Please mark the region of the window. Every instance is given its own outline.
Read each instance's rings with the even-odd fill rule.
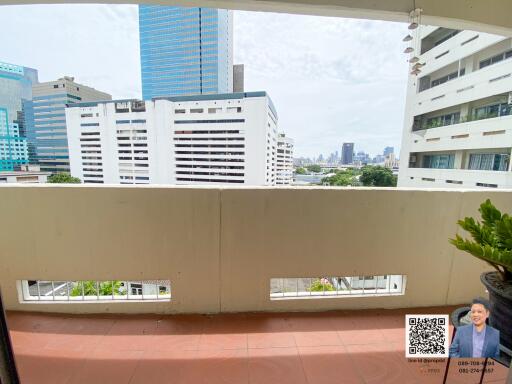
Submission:
[[[190,108],[190,113],[203,113],[204,111],[204,109],[202,108],[192,108],[191,110]]]
[[[85,114],[81,114],[81,118],[93,117],[93,114],[92,113],[89,113]]]
[[[507,116],[512,114],[512,105],[505,103],[498,103],[494,104],[476,108],[473,111],[472,118],[475,120],[479,120],[483,119],[492,118],[503,116]]]
[[[419,124],[419,129],[426,129],[439,127],[456,124],[460,123],[460,112],[452,113],[440,116],[430,118],[423,120],[423,124]],[[416,126],[418,126],[418,122],[416,122]]]
[[[58,88],[58,87],[57,83],[56,85],[53,85],[53,88]]]
[[[458,77],[458,70],[447,75],[432,81],[431,83],[431,87],[434,87],[447,82]],[[465,72],[465,68],[463,69],[461,69],[460,73],[461,77]]]
[[[437,46],[441,44],[446,41],[460,32],[460,30],[454,30],[440,39],[434,43],[434,46]]]
[[[512,57],[512,49],[507,51],[499,54],[487,59],[480,61],[479,66],[480,69],[484,68],[491,65],[495,64],[504,60]]]
[[[184,109],[175,109],[174,112],[176,114],[185,114],[186,112],[186,110]]]
[[[361,276],[298,278],[274,278],[270,279],[270,300],[282,299],[305,298],[325,298],[359,296],[380,296],[403,295],[405,291],[406,279],[406,275],[381,275],[377,276]]]
[[[222,108],[208,108],[208,112],[209,114],[220,113],[222,112]]]
[[[425,155],[423,158],[423,168],[446,169],[454,169],[454,154],[443,154],[441,155]]]
[[[468,169],[473,170],[482,170],[503,171],[507,171],[509,166],[510,158],[510,154],[470,154],[469,164]]]
[[[171,286],[169,280],[122,281],[124,280],[104,281],[89,280],[87,281],[55,281],[33,280],[21,280],[18,285],[23,301],[29,302],[38,301],[64,303],[62,302],[92,301],[126,301],[132,300],[171,301]],[[96,181],[90,180],[91,183]]]
[[[220,119],[218,120],[176,120],[175,119],[174,124],[204,124],[223,123],[244,123],[246,119]]]

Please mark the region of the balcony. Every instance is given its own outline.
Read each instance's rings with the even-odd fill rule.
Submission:
[[[410,106],[412,107],[414,116],[425,114],[435,110],[439,110],[461,104],[468,103],[474,100],[490,97],[496,95],[508,93],[512,87],[512,75],[510,69],[510,59],[506,59],[493,65],[471,72],[453,79],[435,87],[424,90],[416,95],[414,104]]]
[[[478,276],[489,267],[455,250],[446,240],[457,232],[456,220],[464,216],[477,214],[478,204],[488,197],[503,211],[512,211],[512,191],[448,191],[358,188],[216,188],[200,187],[42,186],[0,186],[4,220],[0,224],[0,240],[2,244],[0,279],[22,382],[158,382],[173,378],[178,382],[190,382],[198,373],[227,382],[336,382],[342,370],[348,382],[362,383],[407,381],[414,382],[425,368],[408,362],[403,356],[404,313],[450,313],[454,306],[469,302],[473,297],[486,295]],[[87,280],[108,281],[119,278],[128,281],[170,281],[172,295],[166,300],[129,300],[100,300],[59,300],[26,300],[22,280],[69,281]],[[379,276],[383,275],[405,276],[408,283],[394,293],[351,293],[272,298],[271,279],[325,276]],[[442,364],[436,364],[422,382],[438,382]]]
[[[439,361],[426,364],[409,362],[404,356],[404,315],[411,313],[449,313],[454,307],[429,307],[404,310],[372,310],[307,313],[205,315],[146,316],[92,315],[49,315],[12,311],[8,316],[17,364],[22,383],[52,384],[57,383],[200,383],[344,383],[442,383],[446,362]],[[479,374],[459,375],[457,363],[451,362],[447,383],[461,383],[478,382]],[[496,364],[494,371],[486,376],[486,383],[504,382],[508,369]]]

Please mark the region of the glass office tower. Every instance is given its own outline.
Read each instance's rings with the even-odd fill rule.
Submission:
[[[32,85],[38,82],[38,75],[37,70],[17,65],[0,62],[0,171],[12,171],[16,166],[28,163],[28,156],[27,141],[25,137],[26,130],[25,121],[25,117],[23,111],[23,102],[32,98]]]
[[[139,5],[139,25],[142,89],[142,98],[148,100],[155,97],[223,93],[231,93],[233,86],[233,66],[232,11],[206,8],[188,8],[168,6]]]
[[[39,83],[32,86],[32,100],[23,103],[26,126],[26,133],[28,144],[29,159],[31,164],[39,164],[41,171],[46,171],[54,173],[63,172],[70,172],[69,157],[65,111],[66,106],[74,103],[92,101],[111,100],[111,95],[75,82],[73,77],[65,76],[54,81]]]

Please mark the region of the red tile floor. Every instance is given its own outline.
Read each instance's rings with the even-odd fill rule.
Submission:
[[[400,310],[341,311],[317,313],[268,313],[262,314],[146,316],[110,315],[79,316],[16,312],[8,312],[8,321],[18,369],[22,383],[52,384],[65,383],[151,383],[237,383],[285,384],[376,383],[442,383],[445,362],[415,363],[404,358],[405,313],[451,313],[451,307]],[[460,374],[458,365],[452,361],[448,383],[478,383],[479,374]],[[496,364],[484,382],[504,383],[507,373],[506,368]]]

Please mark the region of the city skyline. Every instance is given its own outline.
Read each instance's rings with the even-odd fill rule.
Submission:
[[[248,12],[234,12],[234,63],[245,63],[245,91],[264,90],[271,94],[279,112],[282,128],[294,139],[297,156],[310,156],[333,151],[332,142],[355,141],[364,152],[379,153],[383,143],[399,148],[405,98],[407,66],[401,52],[403,48],[401,40],[406,25],[387,22]],[[140,67],[137,6],[83,5],[54,5],[50,6],[31,6],[24,9],[24,19],[30,27],[26,33],[8,41],[4,48],[3,61],[29,66],[39,70],[41,81],[48,81],[68,75],[75,77],[76,81],[112,94],[115,99],[141,97]],[[19,7],[9,6],[2,9],[0,20],[8,28],[15,28]],[[45,51],[55,48],[59,60],[48,60]],[[81,19],[68,21],[65,14],[79,11]],[[375,67],[366,55],[369,50],[381,65]],[[283,36],[279,39],[273,37],[278,29]],[[59,28],[52,27],[54,20],[59,20]]]

